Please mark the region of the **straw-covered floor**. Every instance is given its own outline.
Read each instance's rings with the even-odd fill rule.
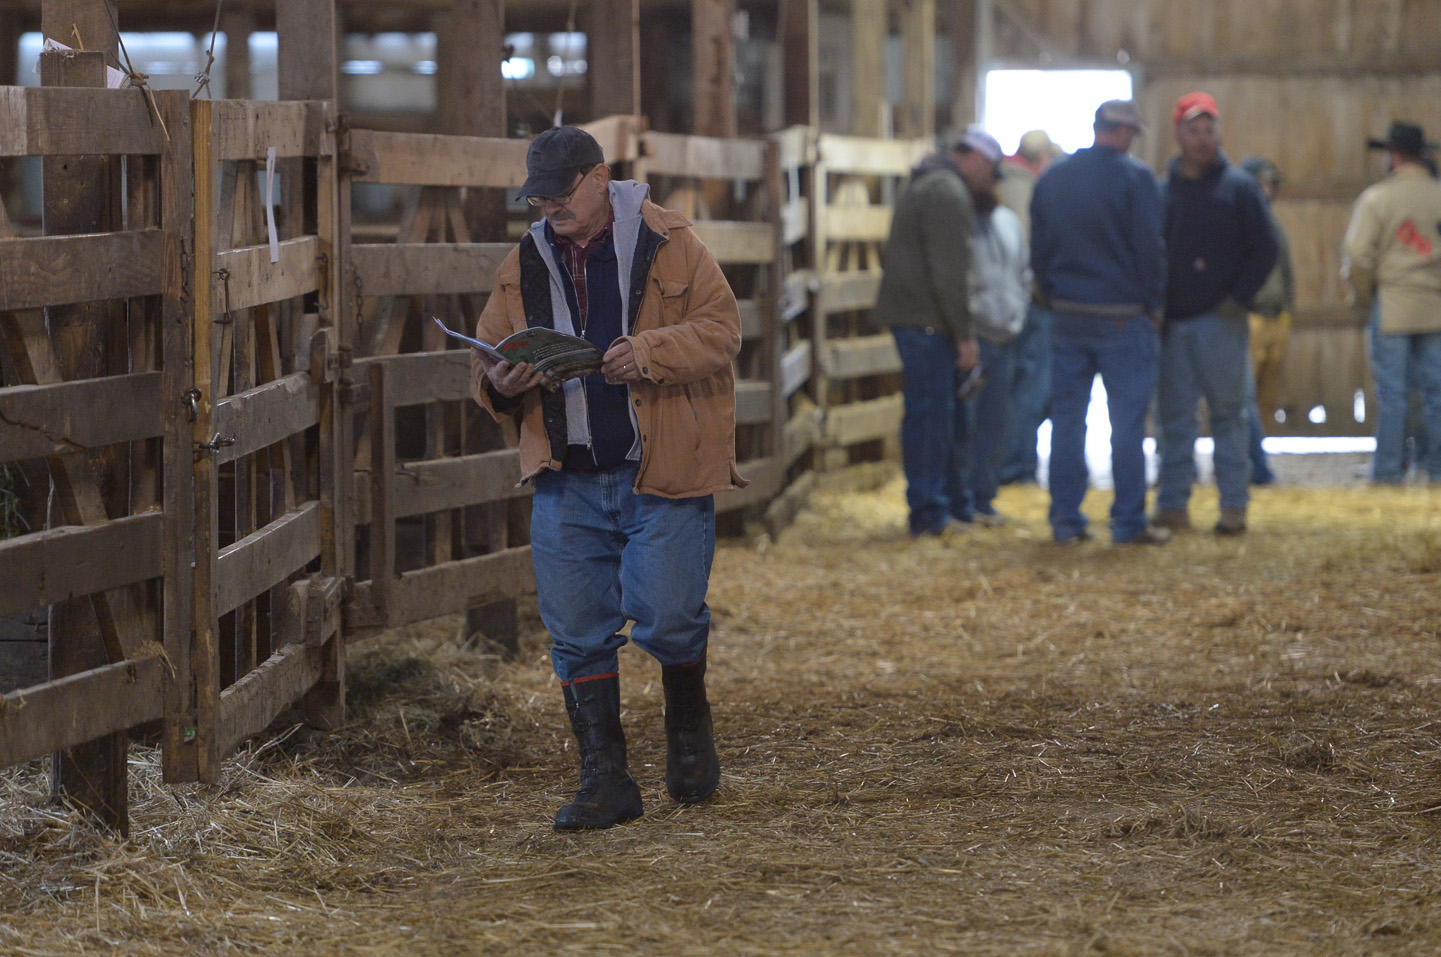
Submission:
[[[452,620],[377,639],[352,651],[352,724],[326,737],[288,727],[229,761],[219,786],[162,786],[153,752],[135,750],[131,840],[116,841],[48,803],[40,765],[0,772],[0,954],[1112,954],[1434,954],[1441,951],[1441,588],[1441,489],[1262,489],[1246,537],[1222,540],[1197,531],[1164,548],[1050,545],[1041,490],[1005,489],[999,503],[1016,521],[951,540],[911,541],[903,532],[903,487],[891,471],[875,471],[869,488],[826,489],[778,542],[723,542],[716,560],[711,680],[725,773],[712,804],[680,809],[665,798],[658,668],[628,649],[624,661],[626,720],[647,816],[612,832],[564,836],[550,830],[551,813],[573,788],[575,759],[538,625],[530,625],[519,662],[502,663],[456,645]],[[1215,520],[1215,494],[1202,489],[1193,508],[1199,525]],[[1107,495],[1093,492],[1087,506],[1103,531]]]

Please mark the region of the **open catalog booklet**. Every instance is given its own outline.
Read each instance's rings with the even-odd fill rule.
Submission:
[[[603,350],[588,340],[543,327],[529,328],[515,333],[492,345],[450,329],[437,317],[431,317],[450,336],[460,340],[496,359],[514,364],[528,363],[557,382],[577,377],[598,373],[602,365]]]

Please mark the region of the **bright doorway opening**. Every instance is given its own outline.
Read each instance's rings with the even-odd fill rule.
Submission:
[[[1009,154],[1014,152],[1022,135],[1029,130],[1044,129],[1052,140],[1068,152],[1091,145],[1093,140],[1092,124],[1096,107],[1108,99],[1132,99],[1133,76],[1124,69],[1067,70],[995,69],[985,74],[981,114],[981,122]]]

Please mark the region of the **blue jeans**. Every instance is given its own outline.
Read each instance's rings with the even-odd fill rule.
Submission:
[[[1157,376],[1158,332],[1149,317],[1138,316],[1125,321],[1057,313],[1054,323],[1051,412],[1052,428],[1049,474],[1051,501],[1049,517],[1055,539],[1063,542],[1083,532],[1088,520],[1080,511],[1089,478],[1085,460],[1086,420],[1094,377],[1099,373],[1105,386],[1111,429],[1111,456],[1115,495],[1110,514],[1112,541],[1125,544],[1146,530],[1145,502],[1146,486],[1144,452],[1145,420]]]
[[[1253,367],[1248,366],[1246,376],[1247,447],[1251,468],[1251,480],[1253,484],[1269,484],[1275,481],[1275,477],[1269,466],[1263,444],[1265,431],[1262,425]]]
[[[1008,422],[1006,446],[998,474],[1001,484],[1035,481],[1038,465],[1037,431],[1049,414],[1051,384],[1052,340],[1054,319],[1050,311],[1033,302],[1028,309],[1026,321],[1016,341],[1016,368],[1012,390],[1011,414]]]
[[[1158,394],[1158,413],[1162,435],[1158,507],[1165,511],[1185,511],[1196,476],[1194,448],[1199,431],[1197,409],[1200,398],[1206,398],[1214,447],[1214,467],[1221,508],[1245,509],[1249,500],[1250,463],[1248,453],[1247,371],[1250,366],[1247,321],[1228,319],[1214,312],[1167,323],[1162,342]]]
[[[1424,428],[1417,432],[1428,437],[1441,435],[1441,332],[1417,334],[1388,334],[1380,332],[1374,311],[1368,337],[1377,398],[1376,447],[1372,465],[1372,479],[1379,483],[1401,483],[1406,475],[1406,449],[1409,395],[1412,385],[1421,392]],[[1432,441],[1422,441],[1424,459],[1418,464],[1426,469],[1430,482],[1441,481],[1441,446]]]
[[[952,516],[965,522],[971,520],[971,507],[962,452],[966,444],[967,424],[963,408],[956,398],[958,379],[956,345],[946,336],[916,328],[894,328],[892,332],[903,367],[903,417],[901,427],[902,462],[906,478],[910,529],[913,535],[942,528]]]
[[[1008,423],[1012,408],[1017,349],[1017,339],[1001,345],[981,339],[979,343],[985,382],[980,393],[964,404],[969,436],[968,450],[964,457],[968,474],[973,512],[994,514],[993,502],[999,485],[998,471],[1006,443]]]
[[[663,665],[689,664],[705,654],[711,614],[705,600],[715,547],[715,516],[713,496],[670,499],[633,492],[637,466],[633,463],[600,473],[548,471],[537,477],[532,512],[532,553],[541,617],[552,639],[551,657],[555,673],[563,682],[615,673],[618,669],[618,650],[627,640],[619,632],[628,620],[634,622],[630,637]]]

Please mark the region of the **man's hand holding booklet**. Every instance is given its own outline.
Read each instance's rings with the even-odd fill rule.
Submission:
[[[585,339],[543,327],[528,328],[515,333],[493,345],[449,329],[437,316],[433,320],[450,336],[467,343],[493,359],[515,365],[527,363],[556,384],[572,378],[599,373],[601,369],[603,353],[599,347]]]

